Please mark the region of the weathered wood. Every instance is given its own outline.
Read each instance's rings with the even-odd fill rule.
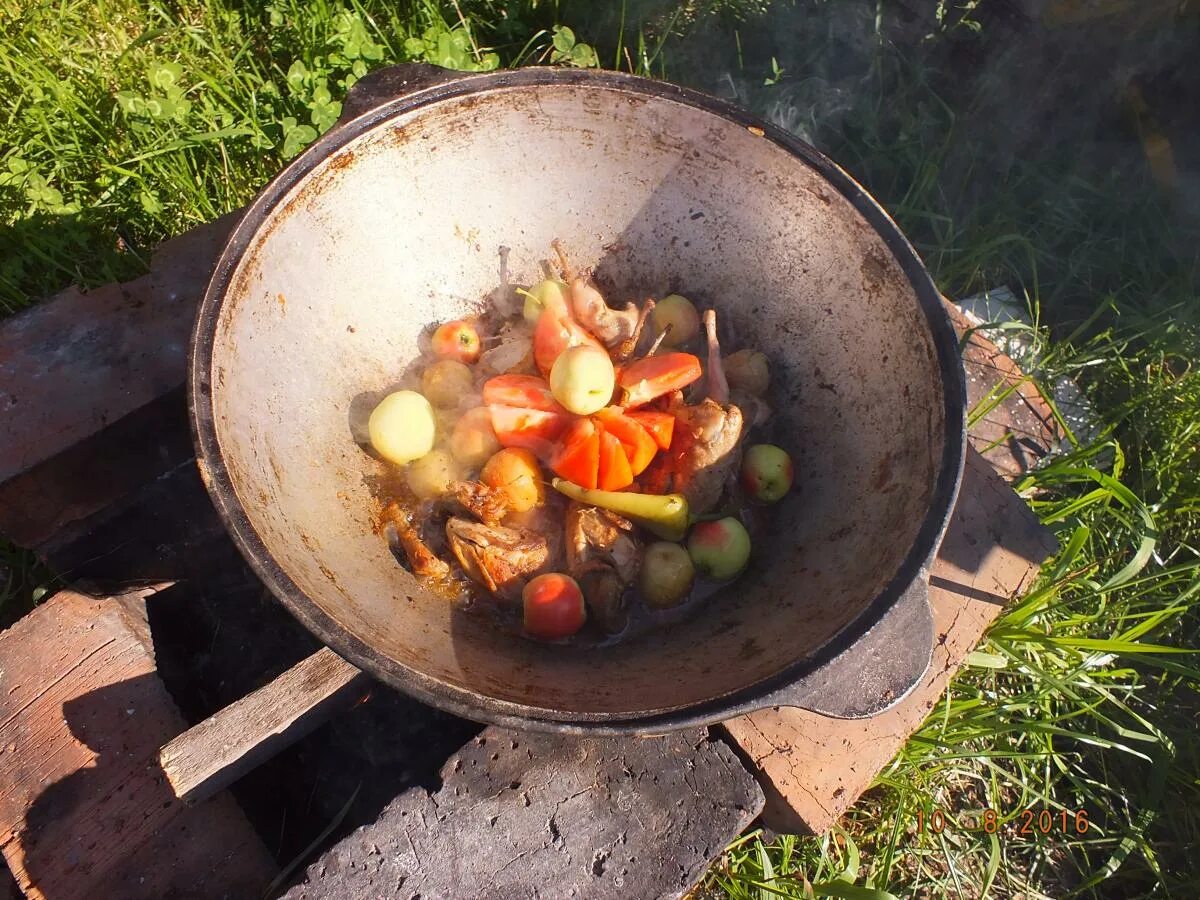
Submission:
[[[62,591],[0,636],[0,847],[22,890],[31,898],[166,897],[171,896],[248,897],[258,895],[274,874],[274,862],[227,794],[192,809],[174,798],[154,756],[164,738],[181,730],[184,724],[156,673],[152,655],[119,601]]]
[[[1066,437],[1052,410],[1036,386],[1009,357],[972,325],[954,304],[947,301],[946,306],[958,334],[967,337],[962,349],[967,386],[967,408],[980,414],[969,430],[969,442],[1000,474],[1011,478],[1025,473],[1059,446]]]
[[[154,254],[151,273],[134,281],[85,292],[74,288],[5,321],[0,337],[0,438],[0,484],[48,459],[183,384],[188,346],[195,310],[219,250],[237,218],[236,212],[164,243]]]
[[[855,802],[912,731],[920,725],[944,693],[949,682],[1006,602],[1030,584],[1042,560],[1054,552],[1054,541],[1019,498],[976,452],[970,451],[959,501],[932,572],[930,596],[937,638],[930,668],[912,692],[893,708],[867,720],[839,720],[792,708],[766,710],[723,723],[723,727],[740,748],[767,789],[768,803],[763,820],[778,831],[823,833]]]
[[[176,796],[191,804],[205,800],[308,733],[344,707],[363,697],[370,688],[373,679],[326,647],[321,649],[266,685],[168,742],[159,753],[159,761]]]
[[[583,739],[488,728],[447,762],[440,791],[411,790],[400,796],[371,824],[358,829],[308,867],[306,881],[284,895],[291,900],[442,897],[503,898],[648,898],[680,896],[702,877],[709,862],[752,821],[762,807],[762,792],[728,747],[699,729],[650,739]]]

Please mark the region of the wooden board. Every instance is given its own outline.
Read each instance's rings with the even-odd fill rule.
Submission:
[[[996,471],[1009,478],[1025,473],[1060,445],[1066,436],[1049,406],[1035,385],[1006,354],[977,330],[973,330],[970,322],[953,303],[946,301],[946,308],[959,335],[966,338],[962,348],[967,387],[967,408],[976,416],[969,429],[969,441]]]
[[[896,706],[868,720],[840,720],[793,708],[766,710],[726,722],[723,727],[741,749],[763,784],[769,799],[763,820],[777,831],[822,833],[828,829],[856,800],[940,700],[951,678],[1011,597],[1020,593],[1033,579],[1042,560],[1054,552],[1054,544],[1024,504],[975,452],[970,452],[961,497],[932,573],[930,594],[936,638],[931,666],[916,688]]]
[[[488,728],[449,760],[442,771],[442,788],[432,795],[417,789],[401,795],[371,824],[357,830],[309,866],[305,880],[286,894],[287,900],[373,900],[378,897],[558,898],[652,898],[681,896],[705,874],[709,862],[755,818],[764,803],[760,789],[729,748],[700,729],[647,739],[585,739]]]
[[[30,897],[51,900],[185,896],[256,897],[275,874],[275,865],[237,807],[226,794],[193,809],[176,800],[154,758],[159,745],[185,726],[156,673],[152,652],[141,640],[145,633],[116,600],[62,591],[0,636],[0,848],[21,889]]]
[[[283,748],[295,742],[343,708],[366,694],[375,681],[328,648],[322,648],[266,685],[168,742],[159,752],[159,761],[176,796],[188,803],[200,802],[226,787]]]

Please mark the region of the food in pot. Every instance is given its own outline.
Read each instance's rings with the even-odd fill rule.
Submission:
[[[536,577],[527,584],[522,592],[523,620],[525,631],[532,636],[548,640],[555,640],[569,637],[580,630],[587,618],[587,614],[583,594],[579,585],[571,577],[558,573],[547,573]]]
[[[695,568],[687,549],[676,543],[660,541],[649,544],[645,550],[639,581],[639,586],[643,600],[650,607],[660,609],[673,607],[683,602],[691,591],[695,578]]]
[[[405,390],[389,394],[374,409],[368,421],[368,432],[371,445],[379,455],[389,462],[402,465],[421,458],[433,449],[436,428],[434,412],[428,400],[416,391]]]
[[[652,320],[656,334],[663,335],[663,345],[669,347],[683,346],[697,336],[700,326],[700,316],[695,307],[687,298],[679,294],[671,294],[656,303],[652,315]]]
[[[724,359],[724,368],[731,390],[741,390],[755,396],[761,397],[768,391],[770,380],[769,363],[765,354],[757,350],[741,349]]]
[[[431,344],[434,354],[440,358],[469,364],[478,361],[481,350],[481,341],[475,328],[469,321],[459,320],[440,325],[432,335]]]
[[[723,359],[714,309],[700,311],[681,293],[611,307],[588,273],[574,271],[564,249],[554,241],[557,269],[547,264],[548,277],[524,290],[495,292],[516,299],[514,307],[491,305],[472,318],[440,324],[431,332],[430,355],[409,368],[409,378],[421,388],[388,394],[370,417],[371,445],[390,470],[381,481],[381,533],[414,574],[459,590],[468,607],[486,611],[524,636],[545,641],[610,640],[665,617],[682,615],[713,586],[739,576],[751,561],[751,538],[738,516],[767,516],[792,488],[792,458],[778,445],[761,441],[744,450],[751,432],[769,426],[769,361],[755,348],[739,348]]]
[[[727,517],[714,521],[702,522],[695,525],[688,537],[687,546],[688,552],[697,571],[714,580],[722,581],[730,579],[741,573],[748,563],[751,551],[751,541],[746,529],[737,518]]]
[[[746,492],[751,498],[766,503],[775,503],[782,499],[791,488],[794,475],[793,465],[790,456],[780,447],[769,444],[757,444],[746,449],[741,468],[741,483]]]

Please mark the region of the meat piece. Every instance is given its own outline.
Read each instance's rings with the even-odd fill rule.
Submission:
[[[627,362],[633,357],[647,321],[655,306],[653,299],[648,298],[639,313],[638,318],[631,335],[611,349],[610,355],[616,364],[622,364]]]
[[[446,535],[452,551],[468,576],[500,598],[511,601],[519,600],[528,578],[537,573],[547,562],[549,555],[547,543],[543,537],[529,531],[496,525],[486,525],[458,517],[451,517],[446,523]]]
[[[724,374],[717,335],[715,310],[706,310],[703,315],[708,344],[707,386],[708,396],[698,404],[675,408],[676,426],[671,449],[657,457],[641,479],[642,489],[654,493],[680,492],[687,498],[692,513],[702,514],[712,509],[719,501],[727,483],[740,464],[740,442],[744,432],[744,417],[739,407],[729,402],[729,388]]]
[[[384,516],[386,521],[385,534],[394,553],[397,545],[403,551],[414,574],[432,578],[446,578],[450,573],[450,567],[432,551],[423,539],[413,522],[411,512],[394,502],[390,502],[385,509]]]
[[[567,567],[570,575],[579,583],[593,619],[608,633],[616,633],[624,629],[627,619],[626,589],[637,576],[642,560],[641,548],[633,535],[633,524],[626,519],[609,511],[573,502],[568,508],[565,522]]]
[[[569,289],[572,311],[577,321],[608,348],[616,348],[633,337],[642,318],[637,305],[631,302],[619,311],[609,307],[600,292],[584,278],[578,277],[570,282]]]
[[[498,524],[508,512],[508,505],[505,494],[477,481],[455,481],[448,485],[446,497],[457,507],[487,524]]]
[[[644,319],[636,304],[628,303],[621,311],[609,307],[601,294],[586,277],[575,273],[560,242],[556,240],[551,243],[558,256],[563,278],[568,284],[568,294],[572,313],[577,321],[609,349],[621,347],[639,332]]]

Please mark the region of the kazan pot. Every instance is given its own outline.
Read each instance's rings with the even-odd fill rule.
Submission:
[[[201,305],[191,347],[190,404],[201,474],[233,539],[268,587],[323,643],[383,682],[458,715],[513,727],[578,733],[649,734],[711,723],[760,708],[789,704],[847,718],[874,714],[904,696],[928,666],[932,643],[927,572],[954,503],[963,465],[965,385],[956,339],[939,295],[914,250],[882,208],[838,166],[799,139],[715,98],[667,84],[611,72],[535,68],[472,75],[399,65],[356,85],[341,124],[316,141],[258,195],[229,239]],[[613,302],[679,291],[718,311],[726,349],[758,348],[772,360],[774,433],[794,453],[797,489],[779,505],[771,536],[755,545],[751,568],[680,621],[604,646],[547,645],[513,636],[482,616],[466,614],[399,566],[375,527],[382,465],[355,443],[355,415],[395,387],[431,324],[472,314],[505,277],[517,285],[535,281],[556,237],[580,267],[595,267]]]

